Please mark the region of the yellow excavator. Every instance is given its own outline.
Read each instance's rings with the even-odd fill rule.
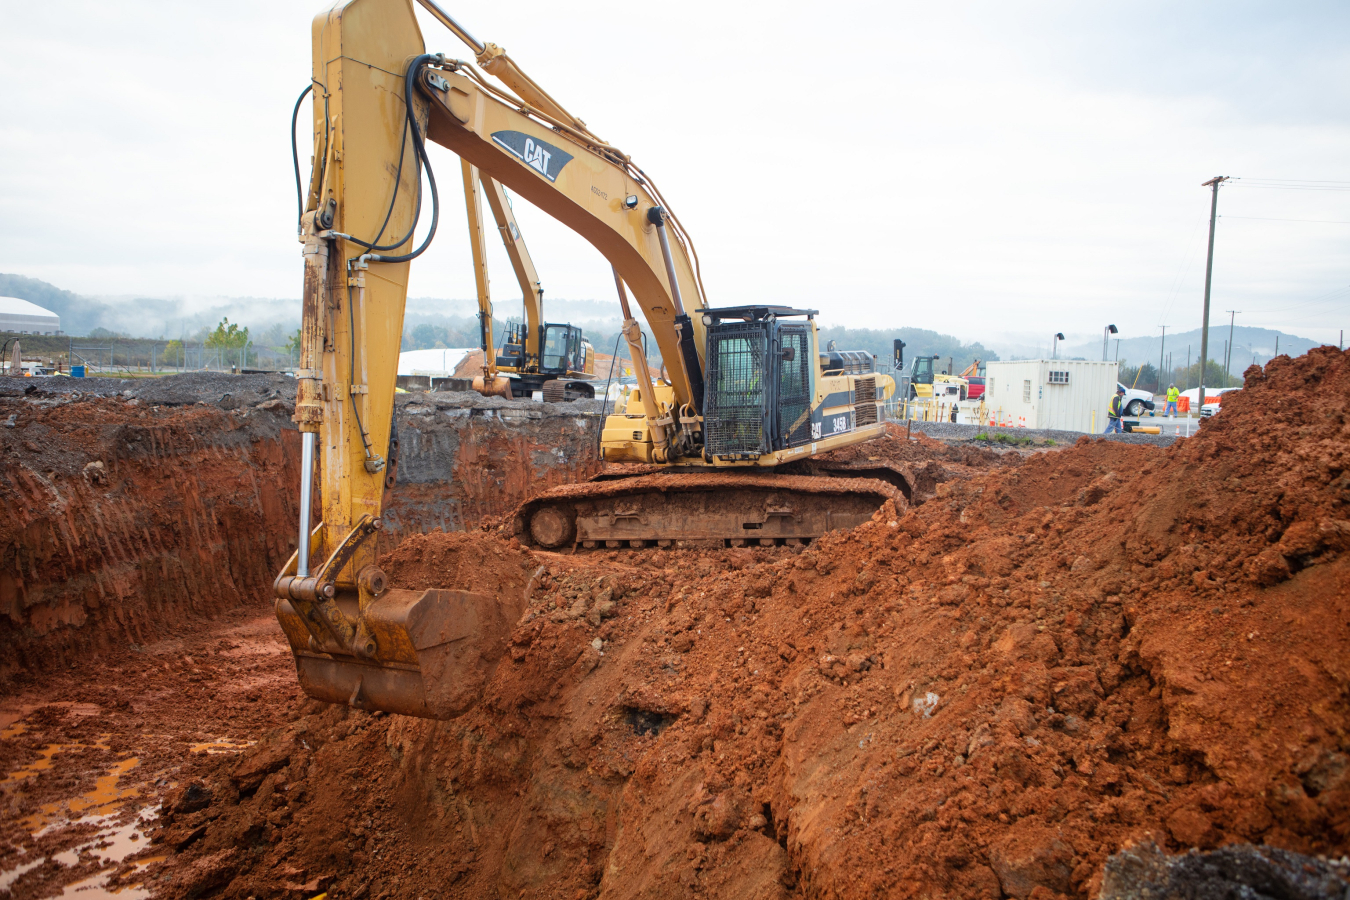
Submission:
[[[543,322],[543,289],[502,184],[466,161],[462,161],[467,212],[478,298],[484,368],[471,384],[479,393],[510,398],[530,397],[537,390],[547,402],[594,398],[595,354],[592,345],[575,325]],[[499,354],[494,339],[494,320],[486,258],[486,239],[482,213],[481,197],[485,195],[522,292],[525,322],[506,324]]]
[[[304,269],[302,334],[295,418],[302,436],[299,547],[275,581],[277,615],[295,655],[300,682],[310,696],[363,708],[437,718],[459,715],[475,702],[505,648],[505,638],[522,611],[523,597],[485,597],[456,590],[391,590],[375,556],[385,491],[394,484],[398,448],[393,399],[409,267],[435,236],[441,207],[426,142],[447,148],[462,159],[466,182],[494,180],[584,237],[611,264],[637,386],[626,405],[604,421],[600,450],[609,466],[599,480],[545,492],[522,506],[513,520],[523,542],[550,550],[702,543],[716,546],[798,544],[867,520],[887,499],[903,506],[910,489],[904,472],[859,452],[825,461],[820,455],[884,435],[884,406],[896,388],[868,353],[819,349],[814,310],[770,305],[711,306],[706,298],[692,241],[649,175],[564,108],[494,44],[480,42],[431,0],[417,2],[473,50],[477,65],[427,52],[410,0],[339,0],[313,20],[312,82],[295,105],[297,119],[307,92],[312,95],[313,164],[308,188],[302,187],[296,151],[296,178]],[[650,372],[633,306],[643,314],[663,361],[661,373]],[[311,524],[313,480],[318,473],[322,522]]]

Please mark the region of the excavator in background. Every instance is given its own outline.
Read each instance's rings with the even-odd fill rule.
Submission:
[[[965,399],[976,400],[983,396],[986,386],[986,370],[979,359],[974,359],[966,369],[959,373],[959,377],[967,382],[967,394]]]
[[[473,388],[484,395],[510,398],[529,397],[537,391],[549,402],[594,398],[595,350],[577,326],[543,322],[543,288],[501,183],[462,160],[465,194],[479,308],[483,370],[473,381]],[[525,322],[506,324],[500,350],[494,346],[494,321],[486,258],[486,239],[480,198],[485,195],[522,292]]]
[[[940,355],[914,357],[910,371],[908,395],[911,400],[932,398],[963,401],[968,399],[969,382],[963,377],[940,371],[937,366]]]
[[[557,102],[496,45],[479,41],[431,0],[417,2],[472,49],[477,65],[427,51],[410,0],[339,0],[312,20],[312,79],[294,110],[312,90],[313,167],[306,191],[295,160],[304,271],[301,347],[295,416],[302,447],[298,548],[275,581],[276,608],[306,694],[355,707],[437,718],[457,716],[477,702],[523,609],[524,596],[487,597],[461,591],[391,589],[376,557],[385,492],[394,485],[398,456],[393,400],[409,268],[434,237],[440,213],[438,189],[425,144],[432,141],[460,156],[470,182],[491,178],[584,237],[611,264],[638,389],[604,422],[599,446],[608,466],[600,480],[546,491],[521,506],[513,520],[522,541],[548,550],[682,545],[801,544],[866,521],[888,500],[903,508],[911,489],[904,469],[858,452],[822,460],[821,455],[884,435],[883,408],[896,386],[867,352],[820,349],[814,310],[772,305],[710,306],[692,240],[649,175]],[[644,316],[663,362],[661,374],[650,372],[633,306]],[[318,474],[322,521],[311,527],[313,479]],[[431,216],[420,239],[413,237],[428,205]]]

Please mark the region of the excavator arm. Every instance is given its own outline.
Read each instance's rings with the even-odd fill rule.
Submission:
[[[701,292],[684,240],[650,184],[619,154],[519,78],[514,63],[499,62],[524,98],[495,89],[463,63],[427,55],[410,0],[348,0],[336,3],[313,20],[313,169],[300,228],[305,262],[299,378],[295,418],[302,435],[300,547],[276,580],[277,612],[297,660],[302,687],[313,697],[413,715],[441,717],[459,714],[472,703],[503,650],[505,632],[521,611],[507,603],[461,592],[391,590],[377,563],[384,493],[394,482],[397,455],[393,401],[410,263],[433,236],[440,213],[436,182],[424,147],[427,139],[451,149],[490,186],[489,205],[508,187],[585,237],[607,258],[633,293],[671,370],[676,408],[695,409],[701,386],[699,359]],[[319,482],[320,522],[312,523],[314,476]],[[427,237],[413,238],[420,219]]]

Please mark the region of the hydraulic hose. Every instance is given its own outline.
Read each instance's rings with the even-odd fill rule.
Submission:
[[[311,82],[300,94],[295,104],[293,111],[291,130],[293,158],[298,210],[297,217],[297,232],[302,230],[304,207],[304,202],[301,185],[296,134],[296,128],[298,121],[298,115],[301,104],[305,98],[312,90],[313,85]]]
[[[425,64],[436,57],[430,54],[422,54],[411,62],[405,76],[405,105],[415,153],[425,169],[432,199],[432,220],[427,234],[420,247],[410,253],[397,256],[388,256],[381,254],[367,254],[362,257],[373,262],[396,263],[407,262],[420,256],[428,247],[437,232],[439,213],[438,191],[423,139],[417,125],[413,110],[413,84],[417,75]],[[420,182],[419,178],[419,202],[413,225],[414,230],[420,216]],[[371,249],[378,249],[359,241],[354,241]],[[413,230],[409,230],[408,238],[412,236]]]

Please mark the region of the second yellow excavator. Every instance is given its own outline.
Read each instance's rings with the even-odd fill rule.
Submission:
[[[472,380],[474,389],[486,395],[521,398],[539,392],[546,402],[594,398],[595,350],[579,328],[569,324],[543,322],[543,288],[502,184],[464,160],[462,164],[471,245],[473,254],[483,356],[482,372]],[[486,197],[522,293],[525,322],[506,324],[500,348],[494,342],[494,319],[486,258],[486,237],[479,194]]]
[[[815,310],[754,303],[713,307],[706,298],[692,241],[647,173],[560,105],[494,44],[480,42],[431,0],[417,2],[472,49],[478,66],[426,51],[410,0],[339,0],[313,20],[312,112],[314,163],[307,192],[296,174],[305,265],[300,369],[295,418],[302,435],[300,548],[276,579],[277,613],[296,659],[301,685],[312,697],[412,715],[449,718],[472,706],[501,655],[523,600],[450,591],[391,590],[375,556],[385,490],[393,484],[397,456],[392,400],[409,267],[435,236],[441,206],[425,142],[440,144],[461,158],[469,182],[490,178],[583,236],[611,264],[637,386],[626,406],[605,419],[600,445],[607,468],[600,480],[544,492],[516,513],[515,530],[524,542],[550,550],[681,544],[799,544],[867,520],[888,499],[903,507],[909,488],[904,472],[879,461],[828,464],[820,455],[883,435],[884,405],[896,388],[867,352],[820,350]],[[663,374],[650,372],[633,306],[644,316],[663,362]],[[320,479],[322,522],[310,527],[312,476]],[[419,242],[413,235],[428,204],[432,215]]]

